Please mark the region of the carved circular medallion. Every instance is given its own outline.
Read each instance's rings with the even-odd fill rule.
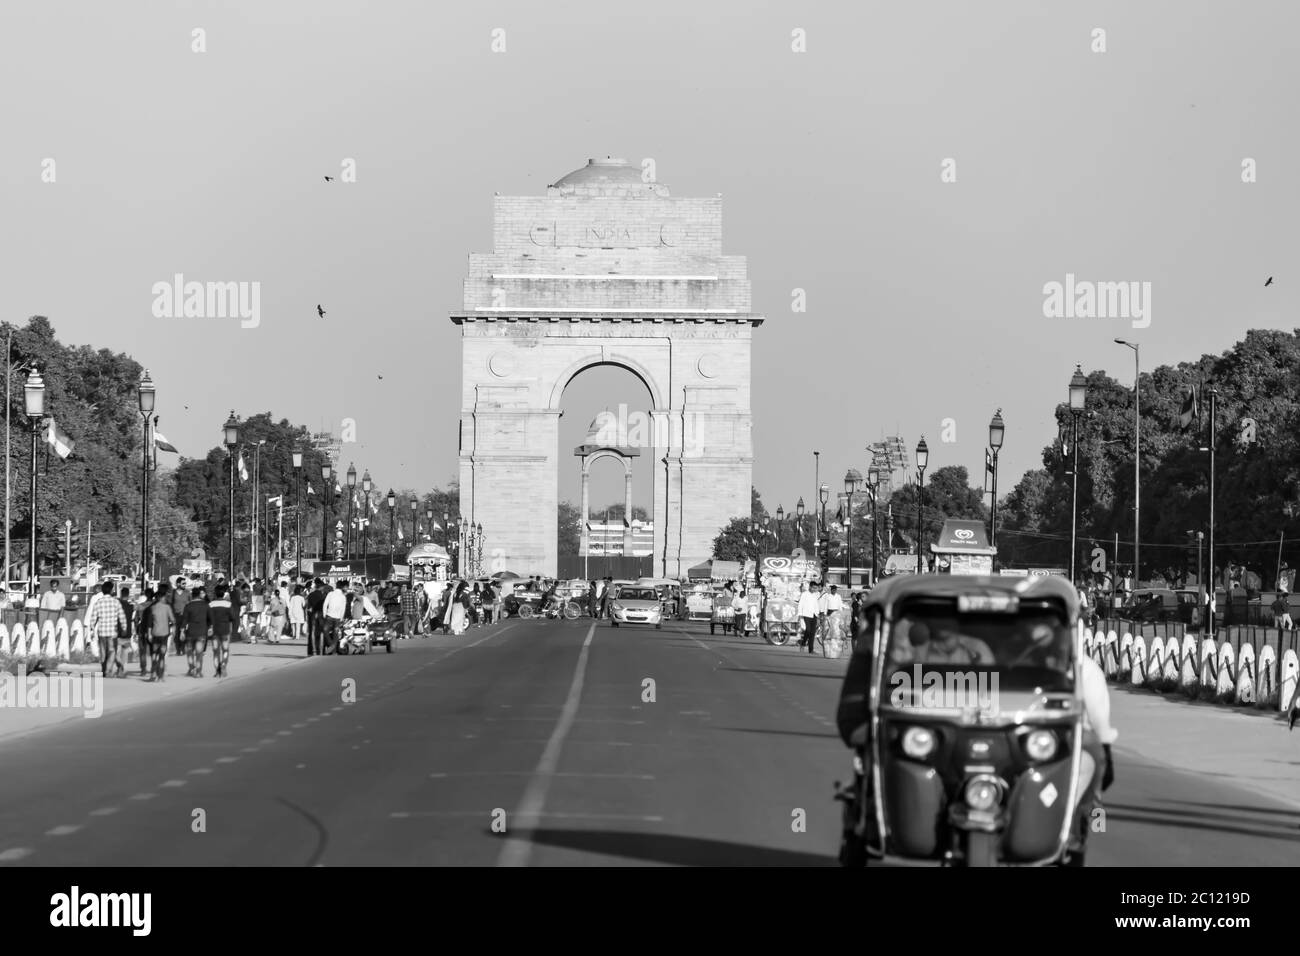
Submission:
[[[707,379],[712,379],[717,377],[720,372],[720,359],[716,354],[710,353],[700,357],[697,364],[697,369],[700,375]]]
[[[514,372],[515,366],[515,361],[513,356],[506,352],[495,352],[489,360],[489,370],[496,376],[500,378],[508,377]]]

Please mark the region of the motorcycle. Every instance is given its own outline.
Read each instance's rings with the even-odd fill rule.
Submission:
[[[857,640],[870,642],[872,666],[869,686],[844,689],[846,702],[865,692],[863,710],[841,711],[842,730],[850,726],[854,773],[850,785],[836,783],[835,799],[844,805],[840,863],[854,868],[882,858],[933,862],[949,866],[1083,866],[1092,812],[1101,805],[1093,786],[1106,759],[1095,736],[1085,730],[1080,674],[1083,633],[1077,594],[1066,582],[1050,577],[960,577],[935,584],[925,577],[908,577],[882,583],[863,604],[865,623]]]

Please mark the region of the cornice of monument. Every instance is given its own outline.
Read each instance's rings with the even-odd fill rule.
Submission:
[[[472,311],[463,309],[449,313],[450,320],[457,325],[482,322],[493,323],[547,324],[560,322],[601,324],[605,323],[658,324],[684,325],[689,324],[746,324],[756,327],[765,322],[765,316],[757,313],[676,311],[668,312],[615,312],[602,310],[588,313],[569,310],[554,311],[532,310],[508,310]]]

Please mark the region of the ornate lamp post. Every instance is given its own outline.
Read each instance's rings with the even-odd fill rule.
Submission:
[[[853,584],[852,577],[853,554],[852,548],[853,500],[855,493],[859,490],[863,480],[861,474],[855,469],[851,469],[845,474],[844,483],[847,499],[847,546],[846,589],[851,592]]]
[[[877,523],[878,522],[877,499],[880,473],[878,467],[873,464],[868,470],[867,486],[871,497],[872,515],[872,587],[878,580],[879,573],[878,562],[878,543],[879,539]]]
[[[482,573],[483,563],[483,527],[481,523],[477,523],[475,529],[477,544],[477,552],[475,564],[475,575],[479,577]]]
[[[829,537],[825,513],[829,495],[829,486],[823,482],[819,487],[819,495],[821,506],[821,514],[819,535],[825,535],[825,539],[819,541],[824,556],[822,566],[822,583],[825,583],[827,576],[827,567],[829,563]]]
[[[331,479],[332,475],[332,467],[327,459],[322,465],[321,470],[323,483],[322,506],[323,510],[322,519],[321,560],[325,560],[328,549],[328,530],[331,514],[330,506],[332,491]]]
[[[350,463],[346,476],[348,492],[348,513],[346,539],[346,559],[351,561],[353,553],[353,515],[355,496],[355,489],[357,481],[357,475],[354,465]]]
[[[387,501],[390,518],[390,533],[389,537],[390,545],[390,558],[389,575],[391,577],[395,554],[395,515],[396,495],[390,487],[387,497]]]
[[[301,445],[297,445],[292,452],[292,462],[295,475],[295,533],[296,583],[301,581],[302,573],[301,538],[303,504],[302,499],[302,484],[301,480],[304,454]]]
[[[778,505],[776,513],[776,528],[777,542],[776,549],[779,553],[782,549],[782,532],[785,512],[782,505]]]
[[[1135,477],[1134,500],[1134,587],[1140,587],[1140,348],[1139,344],[1116,338],[1115,343],[1131,348],[1135,356],[1135,412],[1134,461]]]
[[[917,574],[923,573],[923,529],[922,525],[924,498],[924,475],[928,462],[928,447],[923,436],[916,449],[916,458],[919,476],[917,516]]]
[[[239,423],[233,410],[224,426],[224,442],[228,450],[229,470],[228,529],[228,556],[227,581],[234,579],[234,532],[235,471],[236,449],[239,439]]]
[[[150,442],[149,421],[155,407],[155,387],[148,370],[145,371],[138,385],[138,404],[143,420],[142,467],[142,524],[141,547],[141,594],[146,589],[147,578],[149,539],[149,467],[151,452]]]
[[[33,366],[27,377],[24,390],[26,414],[31,426],[31,486],[29,558],[29,595],[37,597],[39,585],[39,567],[37,555],[38,479],[38,445],[40,424],[44,415],[46,386],[37,368]]]
[[[1070,581],[1077,587],[1076,568],[1077,557],[1078,467],[1078,437],[1079,419],[1086,405],[1087,381],[1081,370],[1081,365],[1076,365],[1076,371],[1069,382],[1069,407],[1072,419],[1072,444],[1073,464],[1072,487],[1072,521],[1070,566]]]
[[[369,574],[368,561],[369,557],[368,550],[368,539],[370,519],[370,496],[373,485],[367,468],[364,474],[362,481],[365,505],[363,511],[363,560],[365,564],[365,574],[368,579]]]
[[[1005,427],[999,407],[989,425],[989,446],[991,450],[992,476],[991,535],[991,547],[995,550],[993,571],[997,571],[998,558],[996,553],[997,545],[997,490],[998,456],[1003,443]]]
[[[802,538],[802,523],[806,510],[804,500],[801,496],[797,502],[796,509],[797,521],[796,521],[795,544],[796,549],[801,546]]]
[[[434,521],[434,510],[431,504],[426,506],[426,534],[431,542],[433,541],[432,529]],[[444,540],[446,540],[447,531],[444,527]],[[446,526],[446,518],[444,518],[444,526]]]
[[[418,542],[418,509],[419,505],[417,497],[413,495],[409,502],[411,526],[410,545],[412,549]]]

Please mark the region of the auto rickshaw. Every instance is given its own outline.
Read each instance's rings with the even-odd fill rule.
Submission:
[[[924,576],[892,578],[874,589],[861,605],[862,625],[840,703],[839,727],[855,751],[853,785],[837,787],[836,799],[845,803],[840,860],[844,866],[863,866],[871,860],[901,859],[955,866],[1083,866],[1091,814],[1099,802],[1092,785],[1105,759],[1095,735],[1085,734],[1081,671],[1083,633],[1078,592],[1060,577]]]

